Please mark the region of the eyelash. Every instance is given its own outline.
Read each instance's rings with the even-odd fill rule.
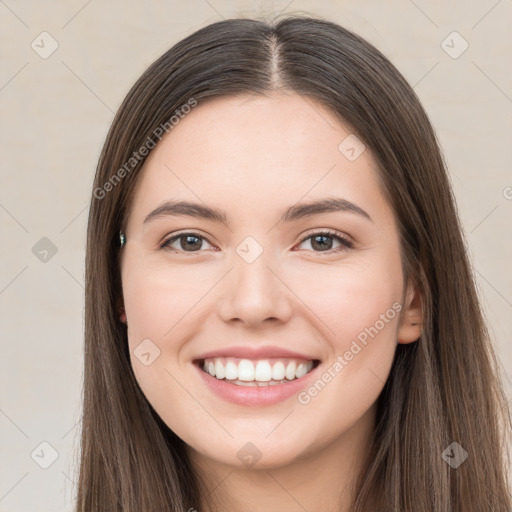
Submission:
[[[300,241],[298,245],[300,245],[308,239],[318,236],[324,236],[326,235],[340,242],[343,247],[342,248],[334,249],[327,251],[312,251],[318,254],[329,254],[342,252],[353,248],[354,244],[347,238],[341,235],[338,232],[328,229],[316,232],[310,233]],[[211,245],[213,245],[207,238],[197,233],[191,232],[184,232],[173,236],[165,241],[160,246],[161,249],[169,250],[171,252],[180,253],[187,253],[187,251],[172,249],[168,245],[179,239],[186,236],[191,236],[205,240]],[[204,251],[189,251],[190,254],[201,252]]]

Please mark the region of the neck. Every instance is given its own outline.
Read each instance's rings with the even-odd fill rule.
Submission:
[[[200,502],[200,512],[215,512],[226,510],[233,512],[259,512],[263,510],[270,512],[300,512],[318,510],[325,512],[350,512],[355,496],[355,484],[370,450],[372,436],[375,426],[375,404],[356,424],[329,443],[323,445],[320,439],[317,446],[310,446],[306,451],[297,450],[297,456],[285,466],[271,467],[265,469],[232,467],[206,457],[190,448],[190,460],[199,477],[209,491],[207,496],[202,496]]]

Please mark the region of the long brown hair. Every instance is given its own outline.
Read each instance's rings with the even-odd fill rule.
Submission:
[[[199,505],[199,497],[208,493],[187,459],[184,444],[159,418],[139,388],[131,368],[126,328],[119,320],[119,300],[122,295],[119,264],[119,232],[126,220],[135,183],[147,151],[159,141],[163,126],[169,132],[185,105],[211,98],[246,93],[262,95],[277,89],[286,89],[316,100],[331,109],[364,143],[377,161],[380,181],[397,218],[405,277],[411,277],[421,292],[423,308],[422,335],[416,343],[398,346],[391,372],[377,403],[377,424],[370,455],[359,478],[353,511],[438,512],[510,511],[512,507],[508,484],[508,450],[511,421],[496,359],[479,304],[465,242],[443,158],[432,127],[414,91],[388,59],[364,39],[334,23],[306,16],[290,16],[277,20],[231,19],[208,25],[177,43],[145,71],[129,92],[116,115],[105,142],[97,168],[88,221],[86,263],[85,332],[85,360],[80,470],[77,505],[77,512],[149,512],[184,511]],[[467,452],[467,459],[456,468],[449,463],[451,456]]]

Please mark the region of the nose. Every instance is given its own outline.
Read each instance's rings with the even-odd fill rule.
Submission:
[[[234,269],[227,274],[222,285],[222,290],[217,305],[219,315],[225,322],[242,322],[250,327],[256,327],[266,321],[279,322],[287,322],[292,313],[293,294],[280,275],[279,269],[275,269],[276,265],[267,258],[265,250],[255,261],[248,263],[243,258],[236,256],[234,260]]]

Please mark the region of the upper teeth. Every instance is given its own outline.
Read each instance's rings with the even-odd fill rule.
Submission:
[[[302,377],[308,373],[313,367],[313,361],[296,360],[287,359],[261,360],[255,361],[247,359],[225,358],[217,357],[219,358],[204,359],[203,370],[218,379],[266,382],[273,380],[278,381],[285,379],[291,380]]]

